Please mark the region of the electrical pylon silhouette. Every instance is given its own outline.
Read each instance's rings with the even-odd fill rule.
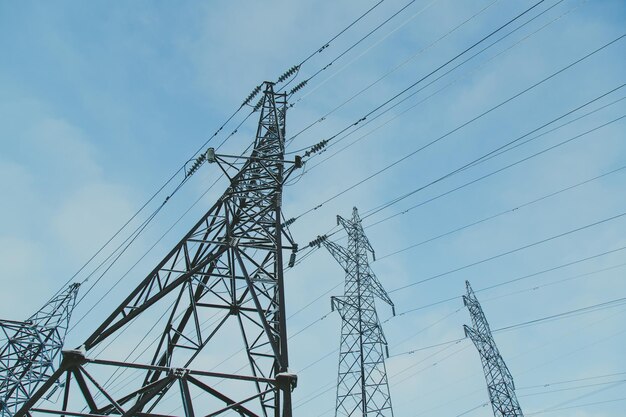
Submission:
[[[80,284],[72,284],[65,290],[56,295],[50,300],[37,312],[24,322],[5,320],[0,319],[0,390],[0,417],[11,417],[30,397],[41,383],[48,379],[59,365],[61,352]]]
[[[482,308],[471,287],[470,282],[466,281],[467,294],[463,296],[463,300],[471,315],[472,327],[464,325],[465,335],[471,339],[479,352],[484,372],[494,416],[499,417],[524,417],[516,396],[514,382],[510,372],[498,350]]]
[[[287,229],[283,228],[281,207],[283,185],[293,170],[301,166],[299,157],[294,161],[284,161],[286,94],[274,92],[274,83],[267,82],[253,93],[263,94],[255,108],[260,114],[254,147],[249,157],[218,155],[212,147],[197,159],[188,175],[204,162],[216,164],[228,179],[229,187],[183,238],[76,350],[65,351],[61,367],[17,413],[16,417],[50,414],[80,416],[109,415],[152,417],[171,415],[206,416],[291,417],[291,392],[298,379],[288,371],[288,359],[283,272],[283,251],[297,249]],[[133,362],[117,361],[104,358],[108,344],[101,349],[98,358],[87,357],[94,348],[121,337],[130,338],[133,332],[121,333],[133,326],[133,321],[141,317],[150,324],[138,329],[143,334],[151,324],[162,330],[158,339],[147,348],[152,350],[151,360]],[[60,405],[53,410],[38,409],[38,401],[59,380],[64,381],[65,388]],[[227,359],[211,367],[206,364],[216,355],[238,354],[244,357],[245,364],[235,371]],[[110,385],[125,371],[140,372],[131,380],[124,372],[125,384]],[[240,167],[234,175],[228,169]]]
[[[388,354],[387,343],[377,313],[374,299],[375,295],[395,309],[393,303],[370,267],[367,252],[375,259],[374,251],[363,229],[356,206],[349,221],[337,215],[338,224],[342,226],[348,234],[348,246],[345,248],[324,238],[320,241],[343,268],[346,274],[345,281],[344,296],[331,298],[332,308],[338,311],[342,319],[336,406],[335,416],[392,417],[393,413],[384,360],[384,356]]]

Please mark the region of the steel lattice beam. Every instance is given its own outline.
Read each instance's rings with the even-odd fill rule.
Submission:
[[[56,295],[37,312],[24,322],[0,320],[0,339],[3,343],[0,347],[0,417],[12,417],[17,411],[30,397],[41,383],[50,377],[59,363],[61,352],[78,291],[79,284],[73,284],[64,291]]]
[[[66,388],[61,406],[53,410],[37,408],[39,400],[52,385],[50,381],[16,416],[45,413],[79,416],[101,416],[115,414],[126,416],[170,416],[172,404],[176,402],[186,417],[234,415],[254,417],[291,417],[291,390],[295,387],[296,377],[288,372],[288,358],[283,275],[283,250],[296,250],[296,246],[287,230],[282,227],[281,201],[284,182],[299,164],[284,161],[286,95],[273,92],[273,83],[265,83],[259,104],[260,116],[253,150],[248,157],[215,156],[213,148],[208,150],[206,160],[215,163],[229,179],[230,185],[222,196],[154,269],[98,327],[79,350],[65,352],[61,368],[49,381],[63,380]],[[151,362],[142,364],[89,358],[87,353],[131,324],[133,320],[150,311],[164,309],[168,319],[154,348]],[[194,360],[207,348],[219,349],[228,353],[242,349],[248,365],[235,372],[231,369],[209,372],[193,369]],[[143,376],[117,392],[111,392],[106,382],[98,379],[102,368],[124,371],[129,369],[141,371]],[[236,174],[228,175],[233,166],[240,167]]]
[[[516,396],[513,378],[500,353],[493,338],[490,328],[481,306],[472,289],[470,283],[466,281],[467,294],[462,298],[471,315],[472,327],[464,326],[466,336],[470,337],[479,352],[487,384],[490,401],[495,417],[524,417]]]
[[[363,230],[357,208],[354,208],[352,218],[348,220],[338,216],[338,222],[348,234],[348,246],[344,248],[326,239],[320,239],[322,243],[346,272],[344,292],[343,297],[332,297],[332,305],[339,313],[342,320],[338,380],[335,416],[393,417],[393,413],[384,360],[387,349],[387,343],[378,317],[374,300],[376,296],[394,308],[391,300],[370,267],[367,252],[375,253]]]

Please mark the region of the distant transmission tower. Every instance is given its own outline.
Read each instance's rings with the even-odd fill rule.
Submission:
[[[468,281],[466,281],[467,293],[463,298],[465,306],[467,306],[471,315],[472,327],[464,326],[466,336],[471,338],[480,355],[487,384],[489,396],[495,417],[524,417],[515,394],[515,388],[512,376],[498,350],[482,308],[473,291]]]
[[[183,238],[76,350],[66,351],[60,368],[18,413],[16,417],[48,414],[74,416],[112,415],[149,417],[164,416],[214,416],[291,417],[291,390],[296,386],[296,376],[289,373],[283,271],[283,250],[296,251],[296,246],[283,224],[281,207],[283,185],[293,170],[300,167],[300,157],[293,161],[284,161],[286,94],[274,92],[274,84],[266,82],[249,96],[244,105],[260,92],[262,97],[255,107],[260,113],[254,148],[249,156],[218,155],[212,147],[200,156],[186,174],[191,176],[204,161],[216,164],[228,179],[229,187]],[[133,362],[106,358],[108,350],[102,349],[97,359],[87,355],[95,348],[122,336],[127,339],[133,332],[123,333],[140,316],[160,332],[158,339],[148,347],[152,359]],[[61,401],[53,410],[39,408],[38,402],[56,381],[64,381],[65,388]],[[239,351],[244,359],[240,365],[225,361],[211,367],[211,360],[217,355],[234,357]],[[124,384],[113,384],[114,378],[123,372]],[[126,371],[133,372],[139,375],[128,380]],[[157,321],[158,316],[165,318],[164,323]],[[127,343],[121,347],[130,350]]]
[[[38,311],[24,322],[0,320],[0,417],[11,417],[31,396],[41,383],[47,380],[53,373],[59,365],[61,352],[78,291],[79,284],[72,284],[69,288],[55,296]]]
[[[347,248],[342,247],[324,238],[319,238],[319,243],[324,245],[346,272],[344,295],[340,297],[332,297],[332,305],[340,314],[342,321],[336,406],[335,416],[392,417],[393,413],[384,360],[384,355],[388,354],[387,345],[377,313],[374,299],[375,295],[393,308],[394,304],[369,266],[367,251],[371,252],[374,258],[374,251],[363,230],[357,208],[355,206],[351,221],[338,216],[336,221],[347,231],[349,240]]]

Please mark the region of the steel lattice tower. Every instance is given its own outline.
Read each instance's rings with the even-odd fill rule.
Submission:
[[[265,82],[261,99],[255,108],[261,111],[253,150],[249,157],[217,155],[211,147],[196,161],[215,163],[228,178],[230,185],[221,197],[182,239],[85,341],[79,350],[65,351],[61,367],[18,413],[17,417],[43,414],[37,403],[57,380],[65,383],[61,406],[44,412],[59,415],[87,416],[111,415],[153,417],[168,415],[207,416],[291,417],[291,390],[296,386],[296,377],[288,372],[288,361],[283,270],[283,250],[297,250],[290,235],[282,225],[281,205],[283,184],[299,163],[284,161],[286,94],[275,93],[273,83]],[[130,325],[138,316],[156,310],[157,314],[165,310],[168,318],[159,339],[153,346],[152,360],[148,363],[131,363],[88,357],[89,352]],[[203,350],[210,348],[228,354],[241,351],[246,365],[233,372],[232,366],[192,368]],[[95,373],[100,367],[110,371],[139,370],[144,374],[114,392]],[[229,175],[228,167],[239,166],[235,175]],[[182,411],[172,411],[172,405],[180,407]]]
[[[464,326],[466,336],[470,337],[479,352],[487,384],[490,401],[492,406],[495,417],[524,417],[515,394],[515,388],[512,376],[499,352],[482,308],[473,291],[468,281],[466,281],[467,295],[463,296],[464,303],[471,315],[472,327]]]
[[[384,356],[388,353],[386,340],[379,321],[374,300],[375,295],[394,308],[393,303],[370,267],[367,252],[375,253],[363,230],[357,208],[355,207],[350,221],[338,216],[336,221],[347,231],[349,240],[347,248],[342,247],[326,239],[320,241],[344,269],[346,273],[344,292],[343,297],[332,297],[332,307],[338,311],[342,319],[336,406],[335,416],[392,417],[393,413],[384,360]]]
[[[14,415],[17,411],[30,397],[41,383],[49,378],[58,366],[61,352],[78,291],[79,284],[73,284],[64,291],[56,295],[37,312],[24,322],[0,320],[0,339],[2,344],[0,348],[0,417],[9,417]]]

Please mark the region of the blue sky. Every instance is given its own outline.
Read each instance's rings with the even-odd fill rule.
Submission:
[[[217,128],[260,81],[275,79],[325,42],[375,2],[321,2],[303,1],[124,2],[0,2],[0,177],[0,317],[15,319],[27,318],[83,264]],[[379,258],[372,266],[385,287],[392,290],[625,212],[625,169],[527,206],[385,259],[384,255],[518,206],[626,165],[625,124],[623,119],[366,230]],[[549,11],[311,161],[300,181],[285,189],[285,216],[296,216],[625,33],[626,3],[618,0],[551,0],[539,5],[531,17],[554,5]],[[288,136],[301,130],[395,67],[414,57],[373,87],[296,138],[289,147],[296,150],[329,137],[460,52],[535,2],[503,0],[419,0],[319,75],[293,101],[299,100],[288,114]],[[626,82],[626,40],[621,40],[296,221],[291,229],[301,246],[333,227],[336,214],[348,217],[354,205],[364,212],[432,180]],[[516,380],[522,407],[527,415],[610,417],[623,415],[624,401],[558,411],[552,409],[623,398],[626,385],[578,386],[626,379],[624,375],[540,388],[532,386],[624,372],[625,306],[620,306],[496,334],[496,341]],[[470,320],[459,299],[390,319],[384,326],[392,356],[387,363],[396,416],[456,416],[487,401],[478,355],[470,342],[408,354],[403,352],[463,337],[462,325]],[[492,328],[499,328],[626,296],[622,251],[478,293]],[[399,313],[462,294],[466,278],[479,289],[625,246],[623,217],[391,293]],[[79,305],[68,344],[75,347],[220,194],[221,183],[208,193],[92,312],[87,311],[219,175],[206,165],[171,201],[131,249]],[[565,122],[606,105],[598,111],[415,194],[364,221],[371,224],[626,114],[625,87],[560,121]],[[339,347],[339,317],[330,313],[329,296],[323,296],[289,320],[290,334],[316,322],[290,342],[290,356],[295,372]],[[288,313],[298,311],[343,280],[343,272],[325,251],[317,251],[287,274]],[[301,373],[295,400],[300,415],[321,416],[334,405],[333,385],[338,357],[332,354]],[[407,2],[388,0],[301,69],[301,77],[314,73]],[[228,152],[241,152],[251,142],[256,125],[252,117],[225,145]],[[315,169],[312,165],[369,131],[373,131]],[[489,410],[480,407],[465,416],[489,415]],[[381,319],[391,318],[387,307],[379,303]],[[105,355],[122,355],[124,344]],[[213,352],[206,362],[219,361],[219,353]],[[445,35],[475,13],[476,17]],[[318,389],[322,394],[305,403]]]

